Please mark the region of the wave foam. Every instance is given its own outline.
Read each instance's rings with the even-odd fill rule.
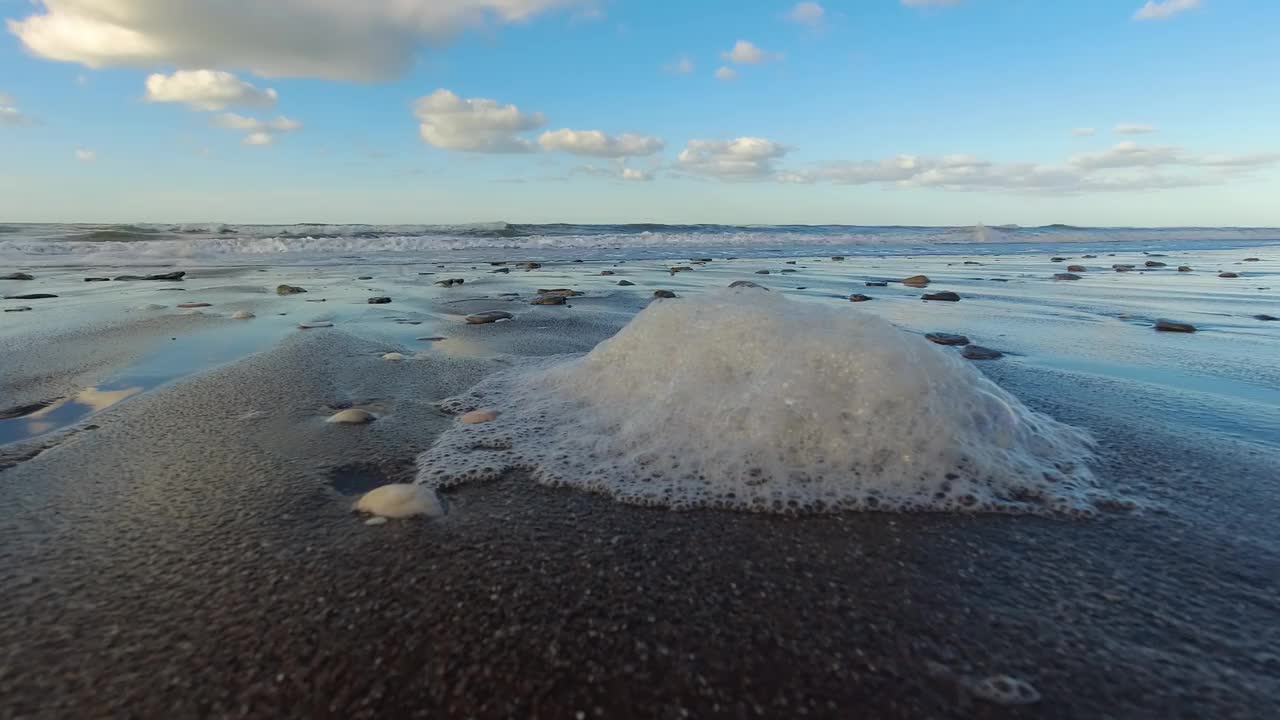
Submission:
[[[419,457],[419,482],[435,487],[496,478],[513,469],[528,469],[537,482],[605,493],[621,501],[677,508],[714,507],[773,512],[817,512],[856,509],[1051,513],[1089,511],[1099,491],[1087,465],[1091,443],[1086,433],[1032,411],[953,353],[862,311],[788,300],[778,294],[743,288],[652,304],[613,338],[581,357],[554,359],[500,373],[442,406],[456,413],[487,407],[501,412],[491,423],[453,426]]]

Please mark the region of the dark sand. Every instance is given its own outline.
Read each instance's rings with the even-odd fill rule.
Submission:
[[[601,496],[543,488],[521,477],[448,491],[449,515],[366,527],[349,509],[356,493],[381,482],[412,480],[414,458],[451,420],[432,405],[505,364],[502,354],[580,353],[621,326],[634,302],[630,296],[593,307],[589,299],[500,325],[448,328],[455,351],[395,364],[378,358],[398,346],[332,329],[296,332],[270,352],[129,399],[66,431],[0,449],[11,463],[0,479],[0,717],[509,717],[520,718],[980,717],[1270,718],[1280,704],[1280,559],[1275,508],[1280,506],[1280,454],[1275,445],[1234,439],[1214,419],[1202,433],[1158,420],[1196,412],[1200,400],[1106,377],[1001,361],[982,368],[1034,407],[1092,430],[1103,444],[1098,470],[1104,484],[1144,499],[1150,507],[1091,519],[874,513],[802,518],[705,511],[680,513],[621,505]],[[973,682],[1000,673],[1026,680],[1043,696],[1037,704],[1006,708],[974,697]],[[322,420],[350,404],[386,415],[366,427],[333,427]],[[969,329],[951,321],[935,329]]]

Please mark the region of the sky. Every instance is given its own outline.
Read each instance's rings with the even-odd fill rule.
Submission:
[[[836,0],[794,3],[740,0],[0,0],[0,220],[14,222],[611,222],[942,225],[1062,223],[1099,226],[1280,226],[1280,3],[1270,0]]]

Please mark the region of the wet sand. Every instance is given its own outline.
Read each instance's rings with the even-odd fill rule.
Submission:
[[[1280,537],[1272,510],[1280,501],[1280,451],[1274,435],[1278,331],[1248,316],[1276,308],[1275,264],[1253,263],[1241,280],[1128,273],[1053,284],[1048,257],[989,259],[977,270],[957,258],[796,261],[807,275],[778,276],[784,261],[733,261],[670,276],[652,262],[600,278],[601,265],[558,266],[501,277],[463,267],[464,288],[435,288],[415,267],[257,271],[187,281],[183,300],[210,297],[206,315],[160,314],[169,340],[134,323],[112,330],[108,294],[52,300],[42,327],[78,325],[49,357],[100,356],[77,373],[23,374],[22,400],[127,378],[162,377],[155,385],[33,437],[29,417],[5,421],[18,442],[0,448],[0,561],[0,716],[495,717],[1269,717],[1280,695]],[[446,492],[447,516],[368,527],[349,508],[360,491],[414,477],[414,457],[454,420],[434,406],[520,356],[583,352],[621,328],[657,287],[687,294],[738,279],[880,315],[911,329],[962,332],[1009,355],[981,369],[1034,408],[1092,431],[1102,444],[1096,469],[1102,483],[1143,499],[1142,509],[1079,520],[1018,516],[864,513],[800,517],[638,508],[582,492],[544,488],[519,475]],[[957,304],[922,303],[916,290],[862,286],[863,277],[904,277],[910,267],[964,296]],[[1011,675],[1035,686],[1040,702],[1011,708],[978,697],[978,680]],[[537,287],[572,287],[589,292],[569,307],[534,307],[496,297]],[[339,428],[323,422],[334,410],[354,405],[382,415],[372,426]],[[14,370],[25,355],[16,347],[0,353],[4,403],[17,395]],[[1159,313],[1198,324],[1191,337],[1155,333],[1148,320]],[[518,314],[509,324],[466,326],[459,316],[494,307]],[[243,289],[289,282],[311,292],[288,298]],[[824,296],[864,291],[877,300],[857,305]],[[296,322],[323,316],[336,327],[300,332]],[[256,312],[253,322],[217,317],[237,308]],[[129,304],[160,291],[129,287]],[[392,304],[362,307],[365,297],[384,294]],[[411,353],[411,362],[383,361],[392,350]]]

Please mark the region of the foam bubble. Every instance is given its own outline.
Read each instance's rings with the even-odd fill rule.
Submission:
[[[865,312],[786,299],[780,294],[741,289],[652,304],[615,336],[582,357],[559,357],[500,372],[443,407],[458,414],[483,407],[499,412],[490,423],[451,427],[419,459],[419,482],[438,487],[496,477],[512,469],[527,469],[538,482],[604,492],[622,501],[679,508],[714,507],[783,512],[856,509],[1066,512],[1089,510],[1098,488],[1087,466],[1091,443],[1087,434],[1031,410],[952,353]]]

